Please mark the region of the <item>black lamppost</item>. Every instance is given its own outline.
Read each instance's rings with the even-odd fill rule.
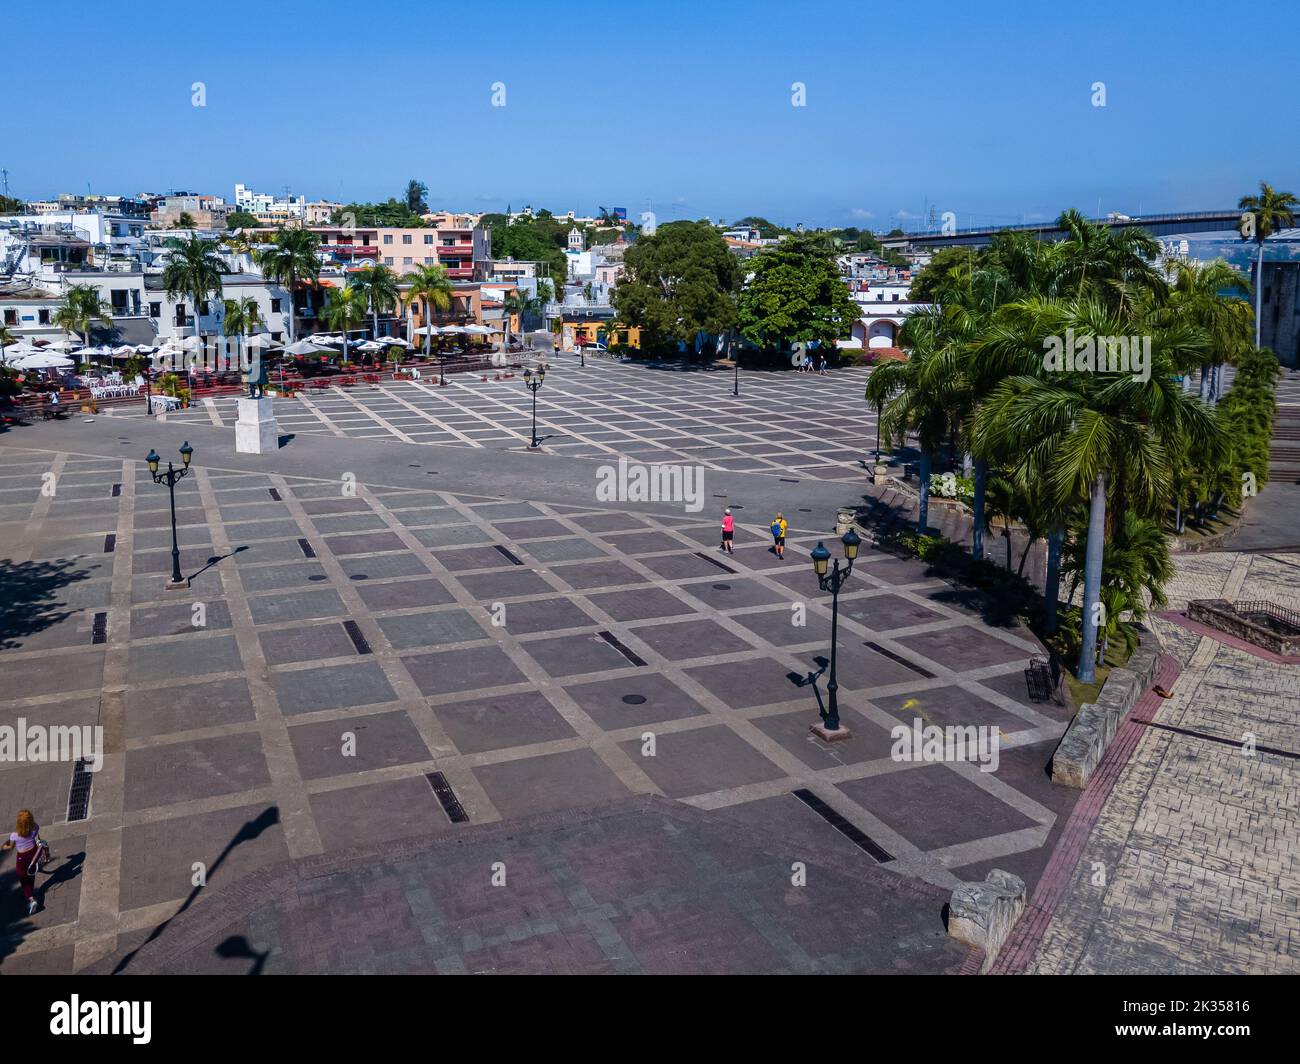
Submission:
[[[545,366],[541,366],[535,371],[524,369],[524,382],[532,394],[532,437],[529,449],[537,449],[540,445],[536,430],[536,394],[544,382],[545,372]]]
[[[835,559],[833,567],[828,571],[831,554],[821,541],[811,553],[811,557],[821,590],[832,592],[832,621],[827,710],[822,724],[812,729],[828,742],[849,738],[848,729],[841,728],[837,702],[836,653],[838,618],[838,594],[851,572],[862,539],[851,527],[841,539],[847,564],[841,569],[839,559]]]
[[[877,435],[875,453],[875,465],[879,466],[881,457],[881,420],[882,404],[877,402]]]
[[[181,469],[175,469],[169,460],[166,473],[159,472],[160,458],[152,449],[146,458],[147,463],[154,482],[160,484],[166,484],[169,489],[173,546],[172,551],[173,568],[171,580],[166,584],[167,589],[181,589],[189,586],[189,581],[182,576],[180,567],[176,523],[176,513],[174,491],[175,484],[189,472],[193,449],[186,441],[179,450],[183,463]]]

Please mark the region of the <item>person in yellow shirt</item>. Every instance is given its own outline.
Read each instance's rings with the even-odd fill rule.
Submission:
[[[784,559],[785,542],[787,530],[787,522],[782,513],[778,512],[773,519],[770,530],[774,540],[774,552],[778,558]]]

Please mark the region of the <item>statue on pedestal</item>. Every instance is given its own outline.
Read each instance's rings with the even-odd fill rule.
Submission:
[[[256,399],[264,397],[264,392],[268,379],[265,363],[260,357],[255,357],[244,374],[244,381],[247,385],[249,390],[248,398]]]

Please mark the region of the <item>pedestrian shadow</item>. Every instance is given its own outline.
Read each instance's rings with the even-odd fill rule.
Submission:
[[[254,819],[246,822],[227,844],[215,861],[208,866],[205,878],[210,878],[238,846],[246,842],[254,841],[270,828],[280,823],[278,807],[270,806]],[[114,968],[111,974],[121,974],[141,950],[160,937],[173,920],[191,907],[205,888],[201,885],[194,887],[176,913],[154,928],[146,940],[123,957]]]
[[[821,655],[812,660],[819,668],[815,671],[810,671],[806,674],[801,674],[795,671],[791,671],[786,674],[792,684],[800,688],[811,687],[817,701],[820,714],[824,719],[826,712],[818,682],[829,666],[829,660]]]
[[[246,938],[240,935],[231,935],[218,944],[214,951],[218,956],[224,959],[249,959],[253,961],[253,965],[246,974],[254,976],[262,974],[266,961],[269,956],[270,951],[257,952],[253,949]]]
[[[225,555],[216,556],[216,555],[209,557],[205,565],[194,573],[187,578],[192,581],[209,569],[223,561],[249,549],[248,545],[241,545]]]

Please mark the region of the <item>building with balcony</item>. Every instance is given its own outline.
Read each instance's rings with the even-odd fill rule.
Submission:
[[[188,214],[193,220],[194,226],[200,229],[221,230],[226,228],[226,219],[233,208],[219,197],[189,194],[166,196],[150,215],[151,224],[165,229],[179,223],[183,214]]]

